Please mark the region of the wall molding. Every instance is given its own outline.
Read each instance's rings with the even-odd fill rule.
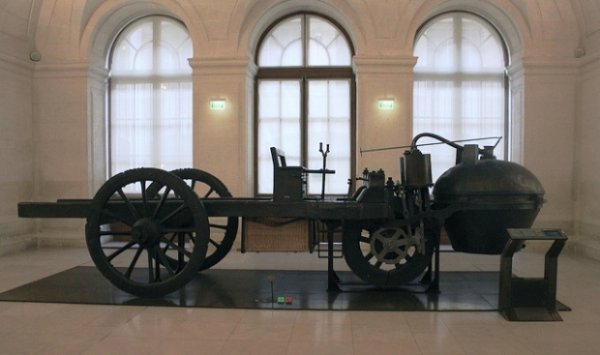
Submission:
[[[581,70],[576,58],[556,58],[526,57],[514,61],[507,69],[509,77],[532,76],[577,76]]]
[[[87,78],[90,73],[90,67],[88,61],[84,62],[78,62],[56,63],[39,63],[35,65],[35,73],[34,75],[36,79],[41,78],[58,78],[62,79],[73,78]]]
[[[582,80],[585,80],[586,76],[596,72],[600,69],[600,50],[592,54],[588,54],[582,58],[578,59],[582,62],[580,63]]]
[[[249,72],[256,73],[257,68],[253,61],[243,57],[226,57],[221,58],[192,58],[188,60],[191,67],[192,67],[194,76],[203,75],[241,75],[246,76]]]
[[[14,71],[21,75],[28,76],[32,76],[34,68],[34,63],[20,59],[15,57],[0,53],[0,64],[6,65],[10,67],[10,71]]]
[[[358,56],[354,56],[352,65],[356,74],[413,74],[415,66],[417,62],[417,57],[411,56],[392,58],[386,58],[356,55]]]

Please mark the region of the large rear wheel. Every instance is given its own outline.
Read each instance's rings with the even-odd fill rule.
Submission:
[[[205,259],[198,270],[203,270],[208,269],[220,262],[230,251],[236,238],[238,227],[238,217],[227,217],[209,216],[210,235],[208,247]],[[171,171],[173,174],[181,178],[196,194],[201,201],[207,199],[219,199],[232,197],[225,184],[212,174],[201,170],[190,168]]]
[[[207,250],[210,230],[207,214],[201,202],[193,191],[177,176],[162,170],[151,168],[140,168],[126,171],[110,178],[97,192],[91,203],[86,225],[86,241],[90,255],[98,269],[109,281],[122,290],[141,297],[159,297],[180,289],[195,276],[197,270],[204,261]],[[152,185],[161,187],[149,195],[147,186]],[[193,244],[187,236],[194,239]]]

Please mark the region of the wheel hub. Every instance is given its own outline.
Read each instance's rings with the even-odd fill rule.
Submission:
[[[378,229],[371,233],[370,243],[371,253],[379,262],[387,264],[396,264],[400,263],[409,256],[419,253],[424,253],[424,248],[425,238],[420,227],[416,228],[414,235],[406,232],[404,227],[398,226],[386,226]]]
[[[388,227],[386,228],[381,228],[372,233],[370,242],[371,252],[376,258],[380,262],[388,264],[396,264],[406,257],[409,244],[409,238],[401,227]]]
[[[140,219],[136,221],[132,228],[131,234],[134,241],[138,243],[141,247],[150,247],[155,245],[159,243],[161,235],[160,229],[158,224],[149,218],[145,217]]]

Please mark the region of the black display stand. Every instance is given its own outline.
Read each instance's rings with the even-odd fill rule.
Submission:
[[[499,311],[507,320],[514,321],[562,321],[557,309],[556,293],[557,275],[557,259],[568,238],[562,230],[546,229],[508,229],[509,239],[502,253],[500,269]],[[545,256],[544,278],[522,278],[512,274],[512,262],[514,253],[522,248],[524,241],[553,241]]]

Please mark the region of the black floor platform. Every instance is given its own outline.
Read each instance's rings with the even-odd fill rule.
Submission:
[[[350,272],[339,272],[343,292],[327,292],[327,271],[208,270],[198,274],[183,290],[168,295],[160,299],[149,299],[137,298],[114,287],[93,267],[76,267],[0,294],[0,301],[16,301],[84,304],[169,306],[231,308],[341,310],[387,310],[410,311],[493,311],[498,309],[498,272],[442,272],[440,279],[440,294],[426,293],[420,284],[397,290],[379,290],[364,285]],[[278,303],[278,297],[291,297],[291,304]]]

